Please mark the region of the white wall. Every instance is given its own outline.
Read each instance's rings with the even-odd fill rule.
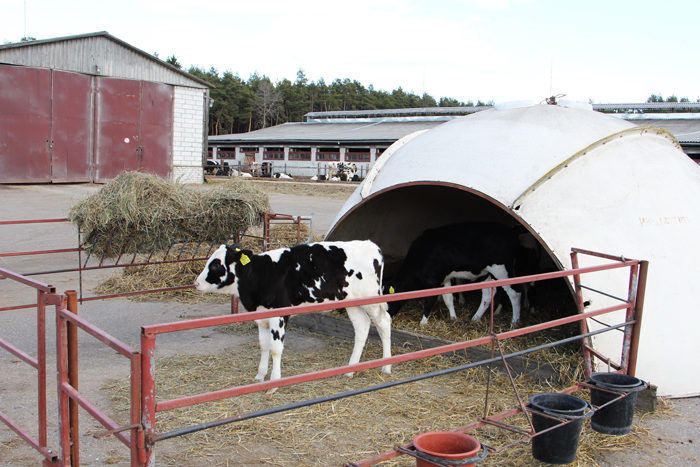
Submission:
[[[202,163],[202,156],[204,144],[204,138],[203,131],[205,90],[194,88],[175,86],[174,91],[173,134],[173,181],[180,180],[181,183],[189,183],[200,184],[204,182]]]

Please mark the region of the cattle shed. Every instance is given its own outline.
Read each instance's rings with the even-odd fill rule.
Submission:
[[[431,129],[457,118],[489,110],[493,106],[447,107],[311,112],[305,115],[306,122],[290,122],[245,133],[209,136],[209,163],[255,173],[285,172],[294,176],[307,177],[323,173],[327,164],[331,162],[351,163],[357,165],[359,178],[364,178],[386,148],[402,137],[417,131]],[[700,102],[665,103],[593,104],[593,109],[636,124],[657,126],[669,130],[678,140],[683,150],[696,162],[700,163]]]
[[[571,269],[570,249],[577,248],[650,261],[636,375],[658,386],[659,395],[680,397],[700,394],[700,360],[691,357],[697,353],[697,330],[700,324],[696,295],[698,240],[700,236],[700,167],[681,150],[678,140],[666,129],[633,123],[591,110],[588,104],[560,101],[558,105],[506,104],[445,123],[433,129],[408,135],[390,146],[338,214],[327,236],[328,240],[371,239],[381,246],[389,269],[403,258],[411,241],[428,228],[469,220],[494,220],[510,225],[523,224],[538,240],[560,269]],[[600,290],[618,289],[625,298],[630,275],[613,272],[590,274],[588,286]],[[605,355],[615,355],[621,344],[622,333],[606,333],[593,339],[593,345]],[[620,302],[586,290],[583,297],[597,308]],[[581,267],[600,264],[600,258],[583,259]],[[593,331],[601,326],[592,321],[589,326]]]
[[[142,170],[166,179],[195,183],[203,183],[203,162],[206,158],[209,93],[211,85],[105,32],[0,45],[0,154],[0,183],[103,182],[113,179],[123,170]]]

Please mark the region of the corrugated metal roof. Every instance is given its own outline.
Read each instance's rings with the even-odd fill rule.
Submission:
[[[406,122],[341,123],[288,123],[247,133],[213,136],[209,136],[209,143],[222,144],[230,144],[250,142],[258,144],[275,143],[293,143],[334,144],[373,143],[385,143],[390,144],[402,137],[415,131],[426,129],[431,129],[440,125],[444,121],[410,121]]]
[[[680,143],[700,143],[700,113],[697,119],[655,119],[651,118],[647,119],[624,119],[638,125],[648,125],[660,127],[665,129],[672,133],[677,138]]]
[[[465,115],[492,108],[492,106],[474,106],[470,107],[436,107],[418,108],[396,109],[342,111],[310,112],[305,115],[308,122],[315,119],[338,118],[373,118],[387,116],[418,116],[441,115]]]
[[[614,117],[628,121],[636,125],[653,126],[664,128],[673,134],[681,144],[694,143],[700,143],[700,113],[638,113],[636,114],[608,114]]]
[[[215,136],[209,136],[210,142],[216,144],[234,144],[238,143],[265,144],[305,143],[314,145],[323,144],[391,143],[406,135],[422,129],[433,129],[448,120],[461,117],[439,116],[431,117],[419,116],[418,112],[411,114],[409,110],[423,111],[428,109],[398,109],[406,113],[404,117],[399,116],[379,118],[363,118],[356,112],[339,112],[353,118],[337,118],[320,121],[297,123],[288,123],[247,133]],[[656,126],[669,130],[681,143],[687,144],[700,142],[700,113],[652,113],[642,114],[620,113],[608,115],[639,125],[649,125]],[[315,115],[339,114],[337,112],[316,112]]]
[[[101,32],[0,45],[0,63],[57,69],[95,75],[151,81],[183,86],[213,88],[211,84],[186,72],[111,35],[105,31]],[[99,64],[100,72],[95,68]]]
[[[664,111],[673,110],[677,111],[700,110],[700,102],[676,102],[657,102],[655,103],[637,103],[615,104],[592,104],[594,110],[603,112],[618,111],[624,112],[629,111]]]
[[[373,118],[387,116],[465,115],[493,108],[491,106],[473,106],[469,107],[438,107],[395,109],[369,110],[345,111],[311,112],[304,115],[308,120],[334,118]],[[662,111],[679,111],[700,110],[700,102],[660,102],[656,103],[633,103],[611,104],[592,104],[594,110],[604,112]]]

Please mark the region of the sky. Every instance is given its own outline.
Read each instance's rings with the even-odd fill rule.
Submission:
[[[44,39],[104,31],[148,53],[158,53],[161,60],[174,55],[186,70],[191,66],[234,72],[245,80],[255,71],[275,82],[286,79],[294,82],[300,69],[314,82],[348,78],[387,92],[401,87],[403,91],[474,102],[530,100],[539,102],[551,95],[566,94],[567,98],[598,103],[640,103],[653,94],[700,100],[700,35],[698,29],[700,2],[693,0],[583,0],[301,0],[204,1],[200,0],[126,0],[107,2],[91,0],[0,0],[0,43],[18,41],[24,36]]]

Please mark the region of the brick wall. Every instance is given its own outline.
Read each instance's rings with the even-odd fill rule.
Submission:
[[[182,183],[195,183],[200,184],[204,182],[202,165],[203,139],[204,102],[205,90],[201,89],[176,86],[174,92],[173,139],[173,181],[178,180]]]

